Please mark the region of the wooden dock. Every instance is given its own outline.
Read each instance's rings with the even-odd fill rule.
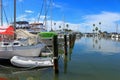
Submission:
[[[48,38],[42,39],[42,43],[43,41],[46,45],[46,47],[45,52],[44,50],[41,54],[41,56],[47,56],[52,55],[54,60],[54,64],[53,68],[56,74],[59,73],[58,56],[59,57],[58,55],[60,54],[64,54],[66,57],[68,53],[68,48],[73,48],[74,43],[75,41],[76,35],[75,34],[63,35],[65,34],[61,35],[60,34],[60,38],[59,35],[56,35],[52,38]],[[49,51],[46,51],[47,50]]]

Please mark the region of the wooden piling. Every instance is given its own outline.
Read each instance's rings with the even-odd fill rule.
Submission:
[[[72,36],[73,35],[69,34],[69,48],[72,48],[71,43],[72,45]]]
[[[58,64],[58,44],[57,35],[54,35],[53,40],[53,48],[54,60],[54,70],[55,74],[59,73]]]
[[[67,37],[68,36],[64,35],[64,54],[67,55]]]

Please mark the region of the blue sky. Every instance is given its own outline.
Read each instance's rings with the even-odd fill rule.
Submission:
[[[65,22],[65,24],[69,24],[69,29],[76,30],[74,31],[87,32],[92,32],[93,26],[91,25],[95,24],[97,28],[98,26],[102,31],[115,32],[116,32],[116,26],[118,23],[118,27],[119,27],[120,27],[120,9],[119,4],[120,4],[120,0],[53,0],[52,7],[52,22],[57,24],[54,26],[53,24],[53,29],[59,29],[58,26],[62,26],[63,29],[64,27],[63,23]],[[40,13],[41,9],[41,7],[43,0],[17,0],[17,20],[25,20],[31,22],[35,22],[38,18],[38,14]],[[9,22],[12,21],[13,17],[13,6],[10,5],[13,5],[13,0],[3,0],[3,5]],[[50,8],[48,9],[47,18],[47,26],[49,30],[50,28],[50,21],[51,17],[50,12]],[[40,20],[40,22],[43,22],[44,14],[44,12],[42,12]],[[48,1],[47,5],[48,5],[50,0],[46,0]],[[120,32],[120,28],[119,28],[118,29],[119,34]],[[101,22],[101,25],[99,25],[99,22]],[[5,21],[5,16],[4,19]]]

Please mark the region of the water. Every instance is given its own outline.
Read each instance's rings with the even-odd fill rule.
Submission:
[[[54,74],[54,72],[53,68],[49,68],[39,69],[40,68],[30,70],[16,69],[15,69],[12,67],[0,67],[0,79],[1,80],[1,78],[5,78],[9,80],[120,80],[120,42],[108,39],[90,38],[86,38],[82,37],[81,39],[77,39],[75,42],[73,49],[69,49],[69,53],[67,57],[66,58],[63,54],[60,58],[59,61],[59,74],[57,75]]]

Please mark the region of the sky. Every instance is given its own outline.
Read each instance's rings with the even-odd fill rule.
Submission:
[[[120,10],[119,3],[120,5],[120,0],[52,0],[52,8],[50,5],[50,0],[46,0],[47,2],[46,12],[47,22],[47,29],[50,30],[51,28],[51,19],[52,21],[52,28],[55,30],[66,28],[68,28],[64,25],[68,24],[69,25],[68,29],[71,29],[75,31],[86,32],[93,32],[91,31],[96,27],[98,27],[99,30],[103,31],[112,32],[116,32],[120,33]],[[45,7],[43,6],[44,8],[42,8],[43,1],[46,1],[44,0],[16,0],[17,2],[17,7],[16,11],[17,17],[17,21],[22,21],[22,20],[30,22],[28,23],[37,22],[39,20],[39,22],[44,22],[45,15]],[[13,21],[13,0],[3,0],[3,4],[6,15],[3,19],[5,24],[6,17],[7,17],[9,23]],[[95,24],[95,26],[94,28],[93,24]],[[98,23],[101,22],[101,25]],[[40,20],[39,18],[39,14],[40,16]],[[53,24],[56,23],[56,25]],[[61,28],[58,27],[61,26]]]

